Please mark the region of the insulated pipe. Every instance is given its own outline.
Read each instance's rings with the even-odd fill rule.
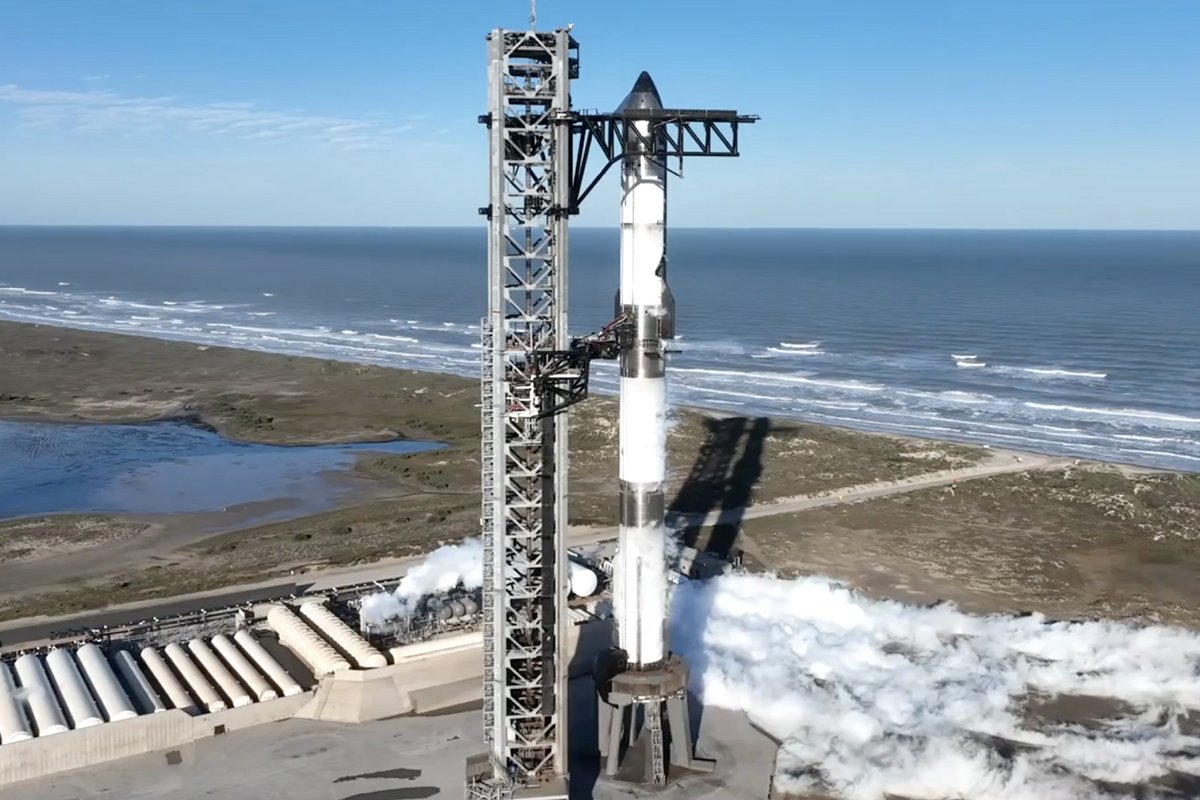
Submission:
[[[203,707],[210,713],[225,710],[228,706],[199,668],[188,655],[187,651],[179,643],[170,643],[165,649],[166,656]]]
[[[253,634],[246,630],[238,630],[234,636],[234,640],[247,655],[285,696],[293,696],[302,693],[303,689],[266,649],[254,638]]]
[[[188,648],[208,677],[212,679],[223,694],[235,708],[250,705],[253,701],[245,689],[205,642],[201,638],[191,640],[188,644]]]
[[[625,651],[632,668],[659,665],[665,658],[666,587],[665,542],[666,419],[665,340],[674,337],[673,303],[666,282],[666,169],[661,159],[645,153],[651,136],[649,120],[633,120],[629,125],[640,135],[628,134],[622,168],[619,312],[623,319],[619,332],[620,354],[619,444],[619,544],[614,573],[613,599],[618,646]],[[662,109],[660,97],[649,75],[643,72],[618,112]]]
[[[7,664],[0,661],[0,745],[23,741],[33,738],[33,730],[24,710],[23,705],[19,699]]]
[[[356,666],[365,669],[387,666],[387,658],[321,603],[317,602],[310,602],[300,605],[300,613],[318,631],[323,634],[349,656]]]
[[[18,658],[14,665],[16,674],[26,695],[25,699],[31,713],[37,736],[42,737],[65,732],[69,729],[63,712],[59,705],[40,658],[35,654],[25,654]]]
[[[137,717],[138,715],[125,691],[110,666],[102,650],[95,644],[89,643],[77,648],[76,655],[80,666],[108,721],[113,722]]]
[[[481,631],[474,632],[432,639],[393,648],[389,651],[392,655],[393,663],[398,664],[435,655],[442,655],[452,652],[482,646],[483,636]]]
[[[276,699],[278,694],[267,682],[259,672],[226,635],[220,634],[212,638],[211,645],[216,652],[250,690],[255,699],[262,701]]]
[[[280,637],[280,641],[299,655],[317,676],[350,669],[350,663],[341,656],[323,639],[288,608],[281,605],[273,605],[267,615],[268,623]]]
[[[104,720],[85,684],[74,659],[68,649],[54,648],[46,655],[46,663],[55,686],[64,703],[73,728],[78,729],[103,724]]]
[[[190,714],[196,713],[199,709],[184,685],[158,651],[152,647],[144,647],[141,652],[142,660],[149,670],[172,708],[184,711]]]
[[[159,713],[166,710],[165,705],[155,689],[145,674],[139,666],[133,654],[126,650],[117,650],[112,659],[125,685],[129,691],[129,697],[141,712],[146,714]]]

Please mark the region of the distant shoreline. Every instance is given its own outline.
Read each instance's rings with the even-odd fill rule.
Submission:
[[[798,417],[786,417],[735,411],[719,406],[693,402],[672,407],[681,410],[690,410],[713,418],[736,417],[767,417],[868,435],[923,442],[952,444],[994,451],[1074,459],[1084,463],[1106,464],[1126,471],[1144,473],[1192,473],[1200,470],[1171,469],[1112,459],[1077,456],[1035,447],[1013,447],[983,443],[966,439],[905,434],[857,426],[832,424],[824,421],[810,422]],[[0,318],[0,342],[6,327],[75,331],[98,336],[107,336],[180,345],[191,345],[204,351],[251,353],[268,358],[306,359],[314,362],[331,361],[348,365],[363,365],[360,361],[332,356],[325,358],[274,351],[238,347],[231,345],[211,345],[180,337],[169,337],[135,331],[114,332],[79,326],[11,321]],[[83,421],[88,418],[68,415],[59,416],[39,410],[14,413],[0,401],[0,418],[36,420]],[[370,369],[396,369],[403,372],[477,384],[477,380],[448,372],[374,366]],[[179,417],[179,411],[172,411],[163,416],[98,417],[88,420],[99,422],[142,422]],[[255,438],[251,435],[241,441],[284,444],[273,439]],[[389,441],[388,436],[373,439],[353,438],[346,442]],[[240,439],[218,425],[212,428],[228,438]],[[208,419],[196,414],[195,419],[206,425],[215,425]],[[592,390],[596,396],[615,396],[599,390]],[[393,438],[405,438],[404,434],[397,433]],[[294,444],[314,443],[301,441]]]

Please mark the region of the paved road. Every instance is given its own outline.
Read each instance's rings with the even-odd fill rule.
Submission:
[[[421,561],[423,556],[390,559],[367,566],[338,568],[308,573],[298,576],[229,588],[215,592],[121,606],[97,612],[50,619],[18,620],[0,624],[0,650],[22,643],[42,641],[60,632],[124,624],[154,617],[163,617],[308,592],[324,591],[337,586],[368,582],[393,580]],[[985,463],[977,466],[928,474],[898,481],[883,481],[820,494],[802,495],[740,509],[727,509],[701,517],[685,517],[688,526],[703,526],[794,513],[815,508],[876,498],[992,476],[1031,470],[1060,468],[1070,463],[1070,459],[1031,455],[1016,456],[1006,452],[996,454]],[[586,546],[614,539],[619,530],[612,528],[572,528],[568,538],[571,546]]]
[[[424,555],[390,559],[365,566],[343,567],[310,572],[295,576],[230,587],[215,591],[121,605],[99,611],[59,617],[15,620],[0,623],[0,652],[20,646],[28,646],[91,629],[135,623],[156,617],[160,618],[247,603],[262,602],[277,598],[326,591],[336,587],[376,581],[382,582],[393,581],[407,573],[408,569],[424,560]],[[570,531],[569,539],[571,546],[585,546],[611,539],[616,534],[602,529],[581,528]]]

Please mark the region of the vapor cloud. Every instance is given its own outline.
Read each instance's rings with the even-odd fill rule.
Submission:
[[[803,795],[815,792],[851,800],[970,798],[974,800],[1087,800],[1160,796],[1145,786],[1177,775],[1200,775],[1200,740],[1188,715],[1200,707],[1200,635],[1164,626],[1137,627],[1111,622],[1051,623],[1040,616],[973,616],[947,606],[924,608],[870,600],[824,577],[784,580],[763,576],[733,575],[680,585],[674,599],[672,646],[689,657],[695,687],[707,704],[746,711],[754,722],[782,742],[775,777],[777,788]],[[1092,709],[1087,723],[1047,712],[1063,696]]]
[[[379,626],[391,619],[410,615],[421,598],[431,594],[448,592],[459,586],[470,590],[482,585],[483,567],[483,551],[481,539],[471,538],[456,544],[445,545],[430,553],[422,563],[410,569],[394,591],[375,593],[364,598],[360,610],[360,623],[365,629],[367,625]]]
[[[389,122],[267,110],[248,102],[193,104],[172,96],[152,97],[128,97],[106,89],[83,91],[29,89],[14,84],[0,85],[0,103],[15,106],[23,128],[43,131],[64,130],[82,134],[111,133],[121,135],[139,135],[157,133],[185,133],[254,140],[290,140],[315,142],[345,150],[384,150],[395,143],[395,137],[411,128],[406,125],[397,126]],[[99,82],[108,77],[96,75],[84,79]]]

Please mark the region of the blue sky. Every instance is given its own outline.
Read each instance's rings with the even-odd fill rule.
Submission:
[[[737,108],[764,118],[745,133],[741,160],[692,160],[671,190],[672,224],[698,226],[881,227],[1200,228],[1200,3],[1195,0],[953,0],[661,2],[539,0],[539,28],[574,22],[583,64],[573,92],[577,107],[611,108],[642,69],[652,72],[668,106]],[[487,197],[485,137],[475,118],[486,110],[486,31],[527,26],[526,0],[339,2],[216,0],[0,0],[0,224],[191,224],[472,225]],[[580,223],[606,226],[617,219],[615,182],[592,194]]]

